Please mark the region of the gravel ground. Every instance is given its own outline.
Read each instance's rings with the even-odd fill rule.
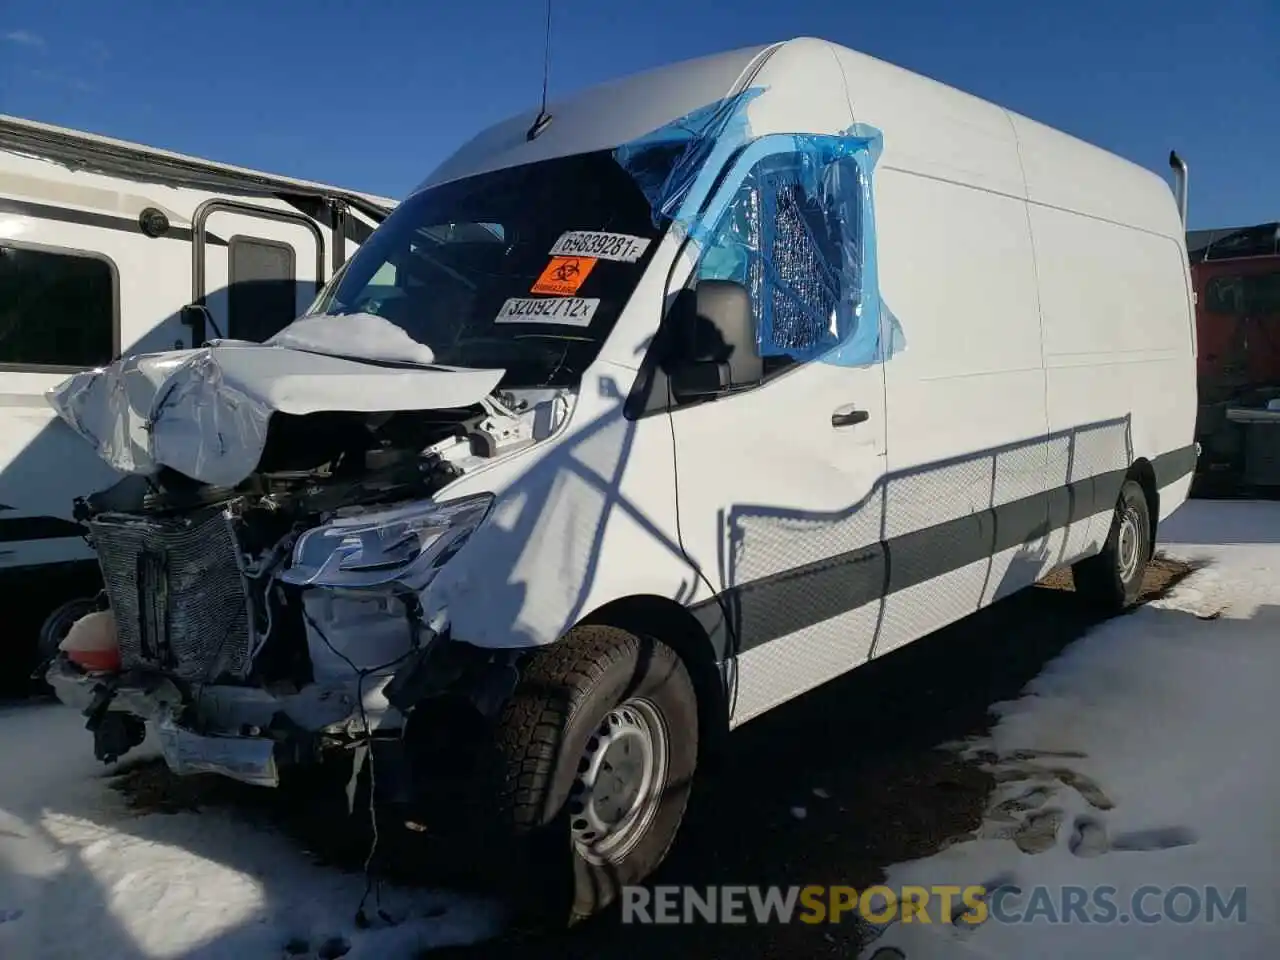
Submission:
[[[698,784],[678,843],[654,882],[669,884],[848,884],[860,889],[883,880],[883,866],[932,853],[976,830],[994,782],[990,774],[937,746],[985,732],[990,704],[1015,697],[1049,660],[1099,620],[1073,596],[1068,573],[1001,602],[945,630],[873,662],[746,725],[731,737],[725,765]],[[661,950],[665,958],[753,958],[853,956],[865,941],[865,931],[855,923],[818,928],[805,925],[652,927],[622,925],[617,909],[567,932],[535,937],[515,935],[469,948],[432,952],[434,960],[453,956],[561,960],[650,960]],[[332,823],[303,819],[294,805],[279,803],[274,792],[257,791],[218,779],[171,777],[162,765],[148,761],[115,782],[135,807],[159,811],[227,805],[282,825],[321,860],[358,870],[367,850],[363,836],[334,833]],[[1191,571],[1186,565],[1157,557],[1148,571],[1143,600],[1160,596]],[[396,843],[399,855],[386,868],[391,877],[432,881],[410,845]]]

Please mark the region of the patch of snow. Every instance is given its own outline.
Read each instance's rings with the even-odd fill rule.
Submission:
[[[61,705],[29,704],[0,708],[0,888],[0,956],[32,960],[128,960],[170,958],[217,960],[281,956],[290,940],[307,943],[313,957],[328,938],[347,942],[351,960],[409,960],[427,948],[482,940],[500,930],[501,914],[493,903],[437,891],[382,887],[382,907],[401,923],[358,930],[353,917],[365,887],[363,876],[313,865],[289,839],[220,811],[168,814],[131,812],[106,781],[119,767],[105,768],[95,760],[83,717]]]
[[[389,362],[399,362],[430,366],[435,363],[435,356],[430,347],[416,341],[403,329],[385,318],[367,312],[348,315],[313,315],[296,319],[266,342],[271,345],[335,356]]]
[[[863,955],[893,946],[912,960],[941,960],[964,956],[1140,958],[1271,957],[1280,941],[1277,798],[1280,794],[1280,754],[1274,747],[1280,674],[1280,503],[1189,502],[1161,525],[1162,547],[1168,554],[1208,564],[1167,597],[1101,626],[1065,650],[1015,701],[997,705],[999,720],[987,738],[966,746],[976,755],[982,750],[1001,783],[977,838],[888,870],[887,886],[1016,886],[1025,892],[1002,901],[1006,918],[1027,910],[1034,887],[1043,886],[1061,916],[1064,888],[1115,888],[1116,919],[1109,922],[1002,922],[993,915],[980,925],[940,923],[935,899],[930,923],[898,921],[886,927]],[[1160,889],[1136,903],[1148,915],[1164,912],[1164,894],[1176,887],[1218,888],[1223,901],[1245,887],[1245,917],[1207,921],[1203,910],[1192,922],[1121,920],[1144,885]],[[1171,905],[1175,914],[1190,909],[1185,893]]]
[[[1121,910],[1140,886],[1247,888],[1247,922],[1010,924],[991,919],[979,926],[896,923],[866,950],[897,948],[912,960],[971,956],[1140,958],[1271,957],[1280,938],[1276,903],[1280,758],[1273,744],[1280,673],[1280,504],[1192,502],[1162,524],[1162,547],[1172,555],[1209,563],[1169,597],[1105,624],[1067,649],[1014,701],[998,705],[999,721],[988,738],[963,748],[990,751],[1002,780],[978,839],[888,870],[890,887],[949,885],[1114,888]],[[61,705],[0,705],[0,956],[34,960],[235,960],[282,955],[289,944],[318,955],[325,941],[349,945],[352,960],[408,960],[429,947],[482,940],[498,931],[502,917],[494,904],[437,891],[383,887],[382,906],[402,923],[359,930],[352,917],[364,889],[364,877],[314,865],[286,838],[221,811],[142,815],[127,809],[105,779],[115,770],[96,763],[82,717]]]
[[[792,816],[798,820],[804,820],[807,816],[807,809],[802,806],[793,806],[790,810]]]

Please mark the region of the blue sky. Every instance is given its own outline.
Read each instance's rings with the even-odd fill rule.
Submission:
[[[0,4],[0,111],[221,160],[400,197],[454,147],[482,126],[537,103],[541,83],[543,0],[475,0],[460,4],[426,0],[369,0],[362,4],[320,0],[222,0],[207,4],[152,0],[3,0]],[[843,0],[738,0],[716,4],[669,0],[632,3],[553,0],[552,95],[676,59],[799,35],[821,36],[906,66],[1066,130],[1161,172],[1171,146],[1183,153],[1192,170],[1191,226],[1226,226],[1280,218],[1280,9],[1277,0],[1079,0],[1067,4],[1032,0],[898,0],[875,3]]]

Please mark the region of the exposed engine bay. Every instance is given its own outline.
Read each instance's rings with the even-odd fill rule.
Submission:
[[[272,411],[254,472],[233,487],[203,483],[154,460],[113,487],[77,501],[76,512],[99,556],[111,636],[69,637],[47,675],[62,701],[84,709],[100,760],[113,761],[143,740],[146,720],[154,724],[170,767],[179,773],[213,771],[251,783],[277,785],[280,763],[313,763],[325,749],[367,742],[376,731],[396,732],[405,722],[388,685],[401,687],[400,707],[415,703],[436,684],[476,671],[475,697],[486,699],[485,683],[508,674],[504,652],[485,652],[446,640],[447,624],[424,623],[417,594],[488,512],[488,495],[436,504],[436,493],[480,465],[531,446],[556,430],[568,415],[569,394],[562,389],[492,391],[465,407],[373,413],[326,409],[297,415]],[[110,646],[116,659],[109,670],[76,651],[87,642],[88,648]]]

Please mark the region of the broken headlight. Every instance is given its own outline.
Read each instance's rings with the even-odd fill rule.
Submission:
[[[494,498],[487,493],[440,503],[427,502],[340,518],[305,532],[295,543],[289,568],[280,575],[284,582],[299,586],[368,588],[399,582],[413,589],[421,589],[460,547],[485,518]]]

